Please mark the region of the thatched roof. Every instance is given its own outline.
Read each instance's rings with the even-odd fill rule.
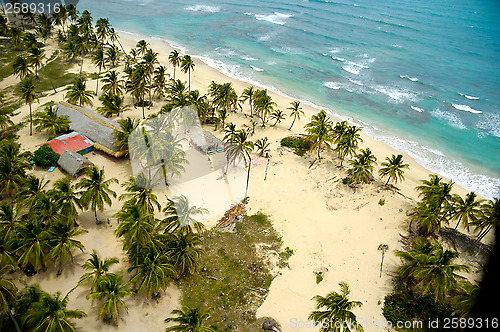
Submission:
[[[113,137],[114,130],[120,130],[120,126],[116,123],[90,110],[65,102],[61,102],[55,106],[56,108],[58,116],[67,115],[71,121],[70,126],[71,129],[80,133],[94,142],[94,148],[105,152],[116,157],[121,157],[125,153],[119,151],[119,147],[114,144],[118,141]]]
[[[190,135],[191,141],[196,147],[205,152],[207,152],[208,148],[211,147],[215,148],[218,147],[224,147],[224,143],[210,132],[206,131],[198,131]]]
[[[72,176],[74,176],[82,169],[93,165],[93,163],[85,157],[81,155],[76,152],[70,150],[66,150],[60,157],[57,163],[62,168],[68,173]]]

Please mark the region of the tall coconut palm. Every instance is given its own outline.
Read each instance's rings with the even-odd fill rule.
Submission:
[[[29,62],[21,55],[17,56],[12,65],[13,69],[15,75],[22,80],[29,76],[32,73]]]
[[[170,232],[193,233],[193,231],[202,232],[205,230],[204,224],[196,220],[193,216],[207,214],[208,210],[207,209],[195,206],[190,206],[187,198],[184,195],[176,196],[170,199],[163,211],[166,216],[160,223],[165,227],[165,232]]]
[[[229,164],[243,159],[248,168],[247,173],[245,196],[243,197],[247,197],[249,182],[251,166],[251,158],[250,154],[254,148],[254,143],[248,140],[248,136],[247,132],[243,130],[239,130],[236,134],[234,143],[230,144],[226,147],[226,160],[227,158],[226,175],[227,173]]]
[[[111,70],[105,74],[103,79],[102,80],[104,84],[102,88],[103,93],[110,93],[114,95],[118,95],[121,96],[123,92],[123,81],[119,78],[119,74],[114,70]]]
[[[78,284],[78,286],[88,281],[92,280],[91,291],[92,292],[96,290],[100,279],[106,274],[108,273],[111,266],[118,263],[119,261],[116,257],[108,258],[101,260],[97,252],[93,249],[89,259],[85,262],[82,266],[84,270],[91,270],[80,277]]]
[[[264,127],[268,117],[273,111],[277,104],[273,102],[271,96],[268,95],[267,90],[257,90],[254,94],[254,105],[255,113],[261,118],[262,122],[262,127]]]
[[[258,139],[255,143],[255,146],[259,152],[258,154],[260,157],[264,156],[268,156],[270,150],[269,149],[270,144],[267,137],[266,137]]]
[[[70,127],[70,123],[69,116],[65,115],[58,116],[57,112],[52,105],[47,105],[44,109],[36,112],[34,121],[33,121],[36,126],[35,129],[39,132],[43,130],[46,130],[48,134],[55,135],[58,133],[69,131]]]
[[[31,65],[35,67],[35,77],[38,78],[38,69],[42,67],[45,56],[43,48],[35,46],[33,46],[28,50],[29,56],[29,61]]]
[[[273,127],[275,126],[283,120],[285,119],[285,114],[280,110],[275,110],[275,111],[271,113],[270,118],[277,121],[271,126]]]
[[[355,159],[350,161],[351,167],[346,173],[357,183],[370,183],[374,178],[372,172],[377,158],[374,156],[369,148],[360,151],[359,155],[356,155]]]
[[[165,291],[168,285],[169,278],[175,274],[173,266],[169,262],[169,258],[167,254],[162,252],[156,252],[148,247],[139,252],[138,264],[131,266],[128,270],[129,273],[135,272],[134,273],[129,281],[137,286],[139,292],[146,291],[147,296],[157,298],[161,289]]]
[[[76,220],[78,213],[76,208],[82,208],[79,197],[80,195],[75,190],[75,186],[71,184],[71,180],[69,177],[65,177],[56,181],[50,191],[51,195],[55,198],[56,205],[60,208],[61,215],[67,217],[68,221],[72,220],[75,226],[77,226]]]
[[[119,196],[119,200],[124,200],[126,199],[131,202],[131,204],[137,205],[141,208],[144,213],[149,214],[154,213],[155,209],[159,211],[161,210],[161,206],[158,201],[157,197],[152,191],[153,184],[145,177],[143,173],[139,173],[135,176],[131,176],[128,181],[121,185],[128,192]]]
[[[309,319],[320,325],[320,331],[324,332],[335,331],[363,331],[363,327],[358,323],[356,316],[352,311],[355,308],[364,305],[359,301],[350,301],[349,297],[350,293],[348,285],[344,281],[339,283],[341,290],[340,294],[334,291],[326,295],[325,297],[318,295],[312,298],[316,303],[316,309],[309,315]]]
[[[118,183],[118,180],[114,178],[106,179],[105,180],[104,169],[98,169],[95,165],[91,168],[85,170],[85,177],[78,182],[76,186],[77,189],[84,189],[81,193],[80,200],[81,205],[86,208],[91,208],[94,212],[97,225],[101,222],[97,219],[97,210],[102,212],[104,208],[104,204],[111,206],[112,202],[110,196],[116,197],[116,193],[108,187],[113,183]]]
[[[108,19],[106,18],[99,18],[96,22],[95,26],[96,30],[96,36],[99,42],[101,43],[101,47],[103,47],[106,42],[107,38],[109,37],[110,31],[111,26]]]
[[[387,176],[387,180],[386,187],[391,179],[395,184],[399,180],[404,182],[404,168],[408,169],[410,165],[403,163],[403,157],[400,153],[397,156],[393,154],[391,157],[386,157],[385,159],[386,161],[381,164],[382,168],[380,169],[379,173],[382,178]]]
[[[140,55],[140,56],[145,54],[149,45],[145,40],[141,40],[137,42],[136,47],[138,55]]]
[[[15,234],[15,230],[16,224],[20,221],[18,217],[18,212],[13,202],[3,201],[0,205],[0,228],[1,232],[0,243],[6,244],[9,238]]]
[[[39,331],[54,332],[67,331],[72,332],[76,330],[73,324],[70,320],[76,318],[80,319],[86,317],[86,313],[80,310],[71,310],[67,309],[68,299],[69,292],[65,297],[61,298],[61,294],[59,292],[52,296],[46,294],[42,297],[40,302],[33,304],[33,310],[28,312],[26,319],[29,325],[35,326],[33,331]]]
[[[120,130],[115,130],[113,134],[115,139],[118,141],[115,144],[119,147],[119,151],[124,152],[124,156],[128,156],[129,152],[129,137],[131,133],[135,131],[135,130],[139,124],[139,121],[128,117],[127,118],[118,120],[118,123],[120,127]]]
[[[147,77],[145,69],[142,64],[137,64],[134,68],[132,72],[131,79],[131,87],[133,95],[137,98],[139,104],[142,108],[142,114],[144,120],[145,118],[145,105],[146,103],[144,99],[144,95],[147,89]]]
[[[467,281],[463,281],[458,283],[458,293],[454,296],[452,301],[454,308],[458,309],[459,315],[460,313],[461,318],[466,318],[471,316],[474,306],[476,302],[477,296],[479,290],[479,286],[471,283]]]
[[[234,123],[230,122],[231,123],[226,124],[224,130],[225,135],[223,139],[226,142],[230,144],[234,143],[236,132],[237,134],[236,126]]]
[[[137,260],[139,251],[152,241],[152,237],[154,232],[154,214],[145,214],[139,206],[129,201],[124,204],[122,208],[115,215],[119,221],[119,225],[115,231],[116,237],[124,237],[124,249],[135,255]]]
[[[99,88],[99,79],[101,75],[101,71],[106,67],[106,62],[104,56],[104,52],[102,47],[100,47],[95,50],[93,55],[92,58],[92,62],[98,69],[97,81],[95,94],[97,95]]]
[[[210,317],[209,310],[210,309],[190,308],[184,305],[181,309],[176,309],[172,310],[171,314],[178,317],[172,317],[165,319],[165,323],[173,323],[178,324],[173,326],[167,327],[166,331],[193,332],[216,332],[210,327],[204,326],[202,323]]]
[[[120,54],[118,49],[116,46],[112,45],[111,47],[106,50],[105,59],[109,64],[110,68],[114,68],[118,66],[120,58]]]
[[[63,270],[63,264],[69,259],[73,264],[73,257],[72,250],[76,248],[80,250],[83,254],[84,250],[84,245],[79,241],[73,238],[77,236],[89,232],[85,230],[72,229],[68,223],[61,222],[54,225],[47,231],[48,243],[51,249],[48,254],[51,259],[59,264],[57,275],[61,274]]]
[[[245,102],[248,100],[250,108],[250,116],[253,117],[254,96],[255,90],[253,86],[252,86],[245,88],[242,92],[242,93],[240,97],[240,102],[244,103]]]
[[[212,98],[212,102],[213,106],[220,110],[224,110],[227,114],[231,110],[236,109],[237,105],[238,99],[237,95],[232,85],[230,82],[222,84],[218,84],[212,81],[209,90],[209,94]]]
[[[107,117],[118,116],[123,112],[131,110],[130,105],[124,105],[124,96],[115,95],[111,93],[103,93],[99,99],[102,103],[103,106],[97,108],[97,111]]]
[[[180,68],[184,73],[188,73],[188,91],[192,91],[190,89],[190,77],[191,71],[194,71],[195,64],[191,57],[188,55],[184,55],[181,60]]]
[[[100,307],[98,317],[104,319],[114,319],[115,325],[118,325],[119,315],[121,307],[128,312],[128,308],[123,300],[126,296],[130,296],[132,292],[127,288],[130,283],[125,283],[120,273],[118,274],[108,273],[98,280],[97,286],[97,290],[91,293],[87,296],[88,298],[103,301]]]
[[[25,77],[19,84],[19,87],[21,95],[21,99],[27,104],[29,105],[29,109],[30,111],[29,115],[30,123],[30,136],[32,136],[32,126],[33,122],[32,113],[32,103],[38,100],[38,96],[37,85],[33,78],[29,77]]]
[[[169,55],[168,60],[169,58],[169,63],[172,65],[173,69],[173,78],[174,82],[176,80],[175,75],[176,67],[180,66],[181,60],[181,58],[178,51],[176,50],[172,50]]]
[[[46,226],[33,220],[23,223],[19,223],[16,231],[17,237],[10,240],[11,245],[15,248],[19,258],[18,259],[17,264],[22,270],[31,265],[34,269],[36,271],[47,268],[47,251],[48,253],[47,239]]]
[[[453,200],[456,204],[453,209],[452,214],[452,219],[457,221],[455,229],[457,229],[460,223],[469,232],[469,226],[477,221],[481,213],[481,206],[485,200],[480,199],[476,199],[477,195],[473,192],[471,192],[466,194],[465,201],[461,196],[457,195],[453,195]]]
[[[424,238],[418,238],[412,241],[413,249],[406,251],[396,251],[396,256],[400,257],[403,261],[403,265],[399,267],[398,272],[405,280],[414,282],[414,284],[419,286],[423,295],[432,295],[436,301],[444,299],[448,294],[456,289],[458,280],[463,280],[464,278],[458,275],[457,272],[469,272],[470,270],[467,266],[455,264],[452,262],[459,256],[458,252],[443,249],[442,245],[437,242],[431,243],[427,242]]]
[[[161,65],[154,70],[154,75],[152,85],[151,85],[154,90],[154,94],[159,97],[165,96],[164,95],[164,91],[166,87],[166,79],[168,75],[166,71],[166,67]]]
[[[300,121],[300,116],[304,114],[304,111],[302,111],[302,108],[299,101],[292,101],[291,104],[291,106],[287,109],[291,110],[290,117],[293,117],[293,120],[291,125],[288,130],[291,130],[296,120],[299,119]]]
[[[12,265],[8,264],[4,264],[4,262],[1,262],[0,269],[0,314],[7,313],[11,320],[13,325],[17,332],[21,331],[19,327],[18,323],[11,310],[11,306],[17,302],[17,292],[18,290],[14,278],[9,278],[5,276],[6,273],[11,271],[16,268]]]
[[[21,189],[25,182],[26,172],[30,166],[30,162],[32,155],[28,152],[22,152],[20,144],[12,140],[5,139],[0,142],[0,176],[2,180],[0,183],[0,194],[6,194],[10,196]]]
[[[342,167],[344,159],[349,156],[353,156],[358,148],[359,143],[363,141],[360,135],[361,127],[352,126],[348,126],[345,130],[344,134],[339,138],[338,137],[337,145],[335,149],[340,155],[341,161],[340,167]]]
[[[188,233],[176,232],[169,235],[168,239],[166,252],[176,271],[177,278],[180,278],[181,275],[194,272],[198,269],[201,256],[204,252],[202,248],[199,247],[202,242],[198,235],[193,233]]]
[[[306,124],[306,132],[308,133],[307,140],[312,141],[311,151],[316,150],[318,151],[318,159],[320,159],[320,150],[323,144],[330,150],[333,141],[332,130],[332,122],[327,116],[325,111],[321,110],[318,114],[312,116],[310,123]]]
[[[91,107],[93,104],[92,99],[94,95],[94,92],[90,90],[86,90],[86,82],[83,78],[79,77],[73,81],[71,85],[66,88],[67,92],[65,97],[69,103],[76,104],[80,106],[87,104]]]
[[[500,199],[496,198],[494,200],[490,201],[482,206],[482,215],[474,224],[475,228],[474,231],[479,233],[476,241],[481,241],[492,229],[500,226]]]

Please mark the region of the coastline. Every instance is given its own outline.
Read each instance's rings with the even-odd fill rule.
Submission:
[[[226,78],[218,81],[225,81],[238,82],[245,86],[252,85],[272,92],[273,98],[280,96],[287,100],[297,100],[301,102],[308,117],[324,109],[334,122],[346,120],[350,124],[363,127],[362,131],[363,137],[369,137],[369,140],[382,143],[389,146],[391,150],[403,154],[406,159],[410,159],[423,168],[430,174],[437,174],[446,179],[450,179],[467,191],[473,191],[480,196],[489,199],[497,198],[500,193],[500,176],[491,174],[491,170],[483,169],[471,169],[460,161],[456,161],[452,155],[448,155],[435,148],[431,148],[413,139],[401,138],[392,132],[380,129],[372,125],[345,113],[339,109],[334,109],[330,106],[323,106],[299,97],[295,97],[291,94],[286,93],[275,87],[267,85],[249,77],[231,73],[222,61],[192,54],[192,58],[198,60],[197,64],[202,63]],[[164,48],[166,52],[176,49],[183,54],[189,54],[188,48],[175,42],[161,37],[144,35],[119,29],[118,33],[123,40],[132,39],[143,39],[160,48]],[[136,46],[132,41],[129,46]],[[278,103],[282,109],[286,107]],[[164,64],[169,64],[167,59]],[[198,65],[193,74],[197,71]]]

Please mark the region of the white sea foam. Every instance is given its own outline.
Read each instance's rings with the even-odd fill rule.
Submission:
[[[467,105],[452,104],[453,107],[458,110],[465,111],[476,114],[481,114],[482,112],[483,111],[476,110]]]
[[[419,81],[418,80],[418,78],[412,77],[405,75],[400,75],[400,78],[405,79],[407,79],[413,82]]]
[[[500,115],[492,114],[485,114],[484,119],[484,120],[476,124],[476,128],[480,130],[481,130],[487,134],[492,135],[498,137],[500,137]]]
[[[285,25],[288,18],[292,17],[294,15],[289,14],[285,14],[277,12],[273,12],[275,13],[267,15],[256,14],[255,17],[258,20],[266,21],[274,24],[281,25]]]
[[[416,111],[421,113],[425,111],[424,110],[418,107],[414,106],[410,106],[411,108],[412,109]]]
[[[361,62],[345,61],[346,64],[342,67],[344,70],[350,73],[355,75],[359,75],[363,69],[367,69],[371,67],[368,65],[375,61],[375,58],[370,58],[368,59],[362,60]],[[363,56],[367,57],[367,55],[363,53],[362,57]]]
[[[471,96],[464,94],[463,94],[459,92],[458,94],[465,97],[466,98],[472,100],[477,100],[481,98],[477,97]]]
[[[256,61],[260,60],[258,58],[254,58],[250,56],[244,55],[239,56],[244,60],[251,61]]]
[[[216,13],[220,11],[220,7],[204,5],[195,5],[191,6],[185,7],[185,10],[194,11],[205,12],[212,13]]]
[[[342,62],[345,62],[345,59],[344,58],[332,56],[332,59],[335,60]]]
[[[384,94],[388,96],[393,100],[399,103],[406,101],[417,101],[417,96],[414,92],[408,91],[410,90],[395,87],[387,86],[378,86],[374,88],[377,92]]]
[[[335,90],[339,90],[341,87],[339,83],[337,82],[325,82],[323,85],[331,89]]]
[[[364,84],[362,82],[355,80],[349,78],[348,80],[354,84],[360,86],[364,86]]]
[[[439,109],[437,109],[431,112],[431,113],[434,117],[447,121],[451,126],[462,130],[467,129],[467,128],[459,118],[457,115],[449,112],[443,111]]]
[[[251,65],[249,66],[256,71],[260,72],[264,71],[264,69]]]

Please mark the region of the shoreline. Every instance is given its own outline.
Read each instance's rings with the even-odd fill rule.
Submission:
[[[453,180],[456,184],[468,191],[473,191],[480,196],[490,200],[497,197],[500,192],[500,177],[496,177],[489,169],[483,168],[473,171],[463,163],[455,160],[453,156],[447,155],[435,148],[428,147],[414,139],[404,139],[391,132],[387,132],[376,127],[351,115],[345,114],[340,110],[333,109],[329,106],[323,106],[302,98],[297,98],[273,86],[268,86],[263,83],[253,79],[235,74],[225,69],[225,65],[218,65],[217,63],[223,64],[222,60],[217,60],[198,55],[191,55],[193,59],[214,70],[231,81],[266,89],[274,95],[282,97],[288,100],[298,100],[304,106],[316,113],[324,109],[333,121],[341,121],[345,120],[352,125],[361,126],[363,137],[368,137],[372,140],[389,146],[393,150],[404,155],[406,159],[410,158],[423,168],[428,170],[428,174],[437,174],[448,180]],[[183,54],[189,54],[188,48],[184,46],[165,38],[156,36],[149,36],[124,30],[117,30],[118,35],[123,39],[133,38],[143,39],[160,48],[165,47],[166,52],[176,49]],[[287,108],[277,103],[280,108]],[[198,65],[193,72],[195,76]],[[136,45],[132,43],[129,49]],[[165,64],[169,65],[167,60]]]

